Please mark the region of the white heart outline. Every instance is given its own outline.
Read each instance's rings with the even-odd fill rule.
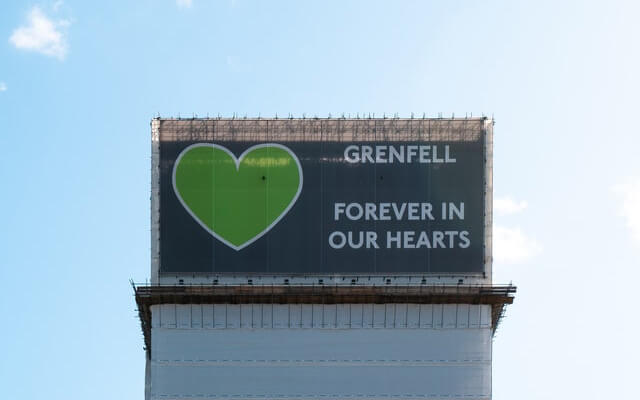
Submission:
[[[252,146],[246,149],[240,156],[236,158],[235,154],[225,147],[212,143],[197,143],[188,146],[182,150],[174,163],[172,174],[172,185],[175,193],[178,199],[184,208],[194,219],[197,223],[213,236],[217,239],[233,249],[238,251],[248,246],[263,236],[277,224],[288,212],[296,202],[302,190],[303,184],[303,171],[299,159],[292,150],[283,145],[275,143],[265,143]],[[289,204],[277,218],[261,232],[248,241],[239,246],[236,246],[214,232],[193,213],[181,196],[176,186],[176,170],[182,157],[190,150],[198,147],[209,147],[219,149],[227,153],[234,161],[236,165],[236,170],[239,171],[239,167],[242,160],[247,154],[256,149],[266,147],[274,147],[279,148],[287,152],[295,161],[298,168],[299,176],[299,183],[298,190]]]

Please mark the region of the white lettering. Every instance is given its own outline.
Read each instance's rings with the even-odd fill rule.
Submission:
[[[465,231],[460,232],[459,237],[461,242],[459,243],[459,247],[462,248],[468,248],[470,245],[470,241],[468,238],[469,232],[465,230]]]
[[[377,145],[373,146],[367,145],[350,145],[345,148],[344,155],[345,161],[349,163],[377,163],[382,164],[398,162],[399,163],[411,163],[415,162],[422,163],[456,163],[457,159],[451,154],[451,149],[449,145],[444,145],[442,149],[437,145],[403,145],[399,146],[385,145]],[[444,153],[444,158],[437,155]]]
[[[346,243],[346,239],[345,234],[339,231],[334,231],[336,232],[331,233],[329,237],[329,244],[332,248],[336,249],[340,249],[344,247]],[[337,237],[339,241],[337,243],[335,239],[335,238]]]
[[[450,150],[449,145],[445,145],[445,163],[455,163],[456,161],[456,159],[452,157],[450,157]]]
[[[432,205],[429,203],[421,203],[421,216],[422,220],[426,220],[427,218],[430,220],[434,220],[433,216],[432,215]]]
[[[399,210],[396,202],[392,203],[392,207],[397,220],[401,220],[403,218],[404,212],[406,208],[406,203],[401,203],[400,209]]]
[[[454,214],[459,219],[463,220],[464,218],[464,202],[460,202],[460,207],[457,207],[455,203],[450,202],[449,205],[449,218],[450,220],[454,219]]]
[[[414,156],[415,157],[417,154],[418,146],[410,145],[408,146],[407,147],[407,163],[411,163]]]
[[[422,247],[431,248],[431,246],[427,232],[422,231],[419,236],[416,246],[418,248]]]
[[[365,219],[368,220],[377,220],[376,209],[376,204],[374,203],[365,203]]]
[[[404,231],[404,235],[403,239],[404,239],[403,247],[406,248],[415,248],[415,244],[413,243],[414,239],[415,232],[411,231]]]
[[[445,231],[444,234],[448,237],[449,241],[448,249],[449,248],[454,248],[454,237],[458,235],[458,232],[456,231]]]
[[[446,247],[443,240],[444,236],[443,232],[439,231],[434,231],[433,234],[433,240],[434,248],[438,248],[440,245],[440,248],[446,248]]]
[[[377,243],[377,233],[375,232],[369,231],[367,232],[366,233],[366,248],[373,248],[378,249],[379,247]]]
[[[392,248],[392,244],[395,243],[395,247],[397,248],[401,248],[401,232],[394,232],[388,231],[387,234],[387,248]]]
[[[432,147],[428,146],[420,146],[420,157],[419,159],[421,163],[430,163],[431,161],[429,157],[430,148]]]
[[[420,218],[418,214],[419,212],[419,203],[408,203],[408,220],[419,220]]]
[[[363,219],[370,221],[409,220],[413,221],[420,220],[434,220],[433,212],[433,205],[427,202],[423,203],[414,202],[404,203],[389,202],[377,203],[372,202],[360,203],[355,202],[351,203],[337,202],[334,205],[334,220],[337,221],[346,216],[350,220],[354,221]],[[464,210],[463,203],[456,205],[453,203],[442,203],[443,220],[447,219],[447,212],[451,214],[450,219],[454,219],[454,215],[461,219],[464,219]],[[451,204],[452,209],[449,209],[449,204]]]
[[[389,146],[376,146],[376,163],[387,163],[386,155],[387,147]]]
[[[390,203],[380,203],[379,207],[380,211],[379,214],[380,220],[385,221],[390,220],[389,211]]]
[[[344,157],[347,162],[352,163],[356,163],[360,162],[359,151],[359,147],[355,145],[351,145],[345,148]]]
[[[363,214],[363,209],[361,205],[357,203],[351,203],[347,206],[346,211],[346,216],[351,220],[357,220],[361,218]],[[353,212],[354,208],[356,211],[355,215]]]
[[[358,232],[358,240],[357,244],[354,240],[354,233],[350,231],[348,233],[348,242],[350,247],[354,249],[358,249],[358,248],[362,247],[363,243],[364,234],[362,231]]]
[[[393,157],[395,156],[397,161],[400,163],[404,163],[404,147],[400,147],[398,151],[395,146],[389,146],[389,162],[393,164]]]
[[[373,149],[369,146],[362,146],[361,152],[362,162],[363,163],[368,162],[373,163],[375,162],[373,158],[372,157]]]
[[[444,159],[440,158],[437,157],[437,146],[433,146],[433,163],[443,163],[444,161]]]

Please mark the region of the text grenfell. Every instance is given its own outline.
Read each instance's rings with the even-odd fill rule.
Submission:
[[[398,146],[392,145],[350,145],[345,148],[344,155],[344,159],[349,163],[375,163],[379,164],[406,163],[456,163],[456,159],[452,155],[449,145],[440,146],[436,145],[402,145]]]

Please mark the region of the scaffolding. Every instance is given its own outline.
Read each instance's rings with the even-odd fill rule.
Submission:
[[[151,307],[155,305],[168,304],[476,304],[491,305],[491,330],[495,332],[508,304],[512,304],[517,288],[512,285],[392,285],[379,286],[349,285],[195,285],[138,285],[132,282],[135,298],[137,304],[146,350],[151,351]]]
[[[151,251],[152,265],[151,278],[153,283],[160,283],[161,271],[160,251],[162,240],[160,236],[160,181],[161,169],[170,167],[161,163],[161,143],[179,142],[190,143],[198,142],[211,143],[240,142],[247,144],[268,143],[323,142],[327,143],[356,142],[363,143],[412,142],[447,143],[482,142],[484,146],[484,172],[483,261],[484,269],[482,277],[487,283],[491,282],[492,273],[493,179],[493,119],[485,117],[445,118],[401,118],[395,117],[369,118],[320,118],[316,117],[310,118],[239,118],[235,117],[229,118],[153,118],[152,123],[152,138]]]
[[[224,118],[155,119],[159,122],[159,141],[232,141],[255,142],[273,141],[284,142],[316,141],[339,142],[362,141],[371,142],[402,141],[459,142],[480,140],[488,125],[492,125],[493,121],[482,116],[481,118],[453,118],[449,119],[417,118],[382,118],[374,119],[320,118],[302,119],[298,118],[282,119],[272,119],[252,118],[246,119]]]

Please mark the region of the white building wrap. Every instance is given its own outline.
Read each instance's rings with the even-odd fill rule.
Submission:
[[[214,304],[163,304],[151,306],[151,348],[148,374],[151,382],[147,389],[147,399],[446,399],[457,398],[470,400],[491,398],[491,357],[492,335],[490,305],[442,304]]]

